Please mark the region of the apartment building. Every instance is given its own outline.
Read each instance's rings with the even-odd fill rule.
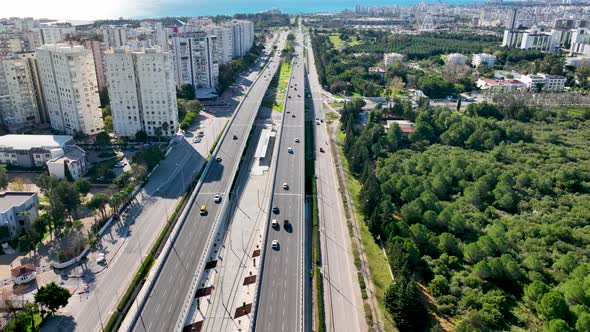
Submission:
[[[234,54],[233,50],[234,44],[233,34],[233,30],[230,26],[222,25],[209,25],[204,27],[205,31],[212,35],[216,36],[218,54],[219,60],[219,65],[224,64],[230,62],[232,59]]]
[[[384,64],[387,68],[388,67],[392,65],[396,62],[402,62],[404,58],[404,56],[403,54],[395,53],[385,53],[384,56]]]
[[[47,25],[40,28],[39,27],[39,31],[41,39],[41,45],[48,44],[56,44],[61,42],[65,39],[67,35],[75,33],[75,28],[67,23],[63,23],[65,24],[61,24]]]
[[[576,55],[581,55],[590,56],[590,29],[584,28],[581,28],[572,30],[570,53],[571,56]]]
[[[126,46],[128,41],[128,26],[114,26],[110,25],[108,26],[103,26],[99,29],[103,37],[103,42],[106,49],[122,47]]]
[[[37,101],[34,77],[30,67],[26,59],[14,58],[0,61],[0,122],[11,132],[21,132],[27,129],[33,128],[41,122],[39,109]]]
[[[0,136],[0,163],[10,165],[27,168],[38,167],[42,167],[48,161],[53,158],[51,155],[51,150],[60,148],[65,149],[73,143],[73,137],[66,135],[10,135]]]
[[[37,193],[33,192],[4,192],[0,194],[0,227],[5,227],[8,229],[10,239],[16,239],[24,230],[28,229],[32,226],[32,222],[38,217],[39,202]]]
[[[219,69],[219,56],[217,48],[217,37],[205,32],[188,32],[172,38],[172,46],[174,54],[174,64],[176,75],[176,83],[179,87],[184,84],[192,84],[197,91],[203,89],[215,89],[218,81]]]
[[[532,74],[521,76],[520,80],[526,84],[528,89],[532,91],[537,91],[540,89],[543,91],[552,91],[556,92],[563,91],[565,87],[566,77],[558,75],[553,75],[541,73],[536,74]]]
[[[169,136],[174,135],[178,128],[178,117],[173,60],[172,54],[157,48],[134,51],[129,47],[109,50],[105,54],[105,66],[113,123],[113,129],[118,136],[131,137],[141,130],[145,131],[149,136]]]
[[[446,54],[445,63],[448,65],[462,65],[466,64],[467,59],[465,55],[458,53],[452,53],[447,55]]]
[[[481,65],[492,67],[495,65],[496,60],[496,56],[490,54],[484,53],[480,53],[482,54],[474,54],[472,58],[472,62],[473,66],[478,67]]]
[[[104,43],[97,40],[88,39],[83,41],[82,44],[84,47],[92,52],[93,57],[95,65],[95,71],[97,79],[97,82],[99,93],[106,89],[106,83],[105,72],[103,62]]]
[[[45,45],[37,49],[37,57],[39,65],[41,81],[50,122],[53,129],[70,134],[80,132],[90,135],[95,135],[103,129],[101,114],[97,80],[93,55],[91,51],[86,49],[82,46],[70,46],[62,44],[55,45]]]
[[[233,57],[239,57],[243,56],[250,50],[254,43],[254,26],[253,22],[249,21],[239,20],[233,20],[228,24],[232,27],[233,43]]]

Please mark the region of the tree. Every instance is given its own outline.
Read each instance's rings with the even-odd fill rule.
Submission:
[[[588,312],[584,312],[579,315],[575,325],[576,331],[585,332],[586,332],[590,331],[590,313]]]
[[[58,178],[49,175],[45,173],[43,173],[36,178],[35,182],[38,187],[47,195],[49,195],[53,189],[60,181]]]
[[[92,210],[98,210],[100,213],[103,220],[106,218],[106,207],[110,200],[109,196],[103,193],[98,193],[94,195],[93,195],[89,202],[87,203],[87,207]]]
[[[110,143],[110,138],[107,132],[102,131],[97,134],[95,140],[96,140],[96,144],[100,146],[109,145]]]
[[[66,306],[71,295],[69,291],[65,288],[61,287],[52,281],[51,283],[41,287],[34,296],[35,302],[44,307],[45,307],[53,314],[61,307]]]
[[[5,189],[8,185],[9,181],[6,171],[6,166],[4,165],[0,165],[0,190],[1,190]]]
[[[81,195],[86,196],[90,191],[90,183],[87,179],[83,178],[80,178],[75,181],[76,188],[77,186],[78,191]]]
[[[135,137],[136,141],[141,142],[146,142],[148,138],[148,136],[146,132],[142,130],[138,130],[140,131],[136,132]]]
[[[392,316],[396,324],[397,328],[401,331],[415,331],[420,330],[424,309],[421,304],[419,291],[416,283],[411,276],[400,274],[395,280],[387,289],[385,295],[385,307]]]
[[[177,92],[177,97],[180,98],[184,99],[189,100],[195,99],[195,89],[193,85],[191,84],[183,84]]]
[[[563,296],[559,292],[555,291],[550,291],[544,295],[540,301],[537,306],[537,310],[540,316],[546,320],[561,319],[566,318],[568,314],[568,308]]]
[[[80,196],[76,185],[68,181],[62,180],[55,187],[51,192],[49,199],[51,204],[55,204],[59,200],[70,216],[72,216],[76,209],[80,204]]]
[[[567,332],[571,331],[569,326],[564,320],[560,319],[554,319],[544,324],[543,328],[543,332]]]

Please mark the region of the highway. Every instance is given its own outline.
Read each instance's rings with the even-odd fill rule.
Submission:
[[[304,322],[312,321],[312,317],[306,317],[309,313],[304,307],[304,292],[308,277],[304,263],[304,242],[306,238],[306,231],[304,213],[304,193],[305,147],[304,123],[305,119],[304,100],[305,96],[304,85],[304,71],[302,46],[303,42],[302,33],[296,33],[296,55],[287,92],[288,97],[285,104],[276,172],[271,206],[276,210],[271,211],[269,221],[276,219],[279,227],[268,227],[264,249],[264,263],[255,316],[255,330],[261,332],[300,331],[304,330]],[[278,248],[272,248],[271,244],[274,240],[278,241]],[[287,190],[283,186],[284,182],[288,186]]]
[[[316,169],[316,180],[321,250],[326,331],[332,332],[341,331],[368,331],[364,315],[364,310],[352,249],[343,203],[338,184],[333,153],[332,144],[328,144],[330,140],[326,121],[321,121],[325,119],[325,112],[322,107],[322,89],[320,85],[315,65],[311,42],[307,39],[307,77],[312,100],[311,109],[314,113],[314,118],[319,118],[321,122],[314,121],[316,144]]]
[[[174,331],[192,282],[195,277],[197,267],[209,248],[206,248],[207,240],[211,234],[217,217],[224,200],[230,199],[227,194],[233,182],[237,167],[245,148],[247,139],[250,133],[254,119],[270,82],[278,67],[279,56],[275,54],[269,65],[263,69],[259,77],[251,86],[249,91],[235,113],[233,122],[229,124],[226,135],[220,140],[215,159],[211,159],[209,167],[202,177],[202,185],[190,207],[186,218],[169,254],[165,257],[162,269],[149,293],[148,298],[140,309],[139,316],[132,328],[135,331]],[[214,203],[214,197],[217,193],[221,195],[222,203]],[[202,205],[206,206],[208,212],[202,216],[199,210]]]

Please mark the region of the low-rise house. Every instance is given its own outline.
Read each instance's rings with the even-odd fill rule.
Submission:
[[[415,127],[414,123],[406,120],[387,120],[386,123],[385,128],[389,130],[393,124],[397,124],[401,130],[402,134],[402,137],[408,137],[411,133],[415,131]]]
[[[477,87],[483,90],[488,90],[496,92],[505,92],[512,91],[523,90],[527,89],[527,84],[519,80],[512,79],[506,80],[486,78],[479,78],[476,83]]]
[[[10,239],[15,239],[23,231],[31,227],[32,223],[38,216],[38,211],[39,203],[37,193],[33,192],[4,192],[0,194],[0,227],[6,227],[8,230]]]
[[[68,135],[6,135],[0,137],[0,163],[15,166],[27,168],[36,167],[42,167],[48,160],[52,159],[50,151],[57,148],[65,148],[69,145],[73,144],[73,137]]]
[[[24,284],[32,281],[36,279],[36,268],[33,264],[29,263],[17,267],[11,270],[11,274],[14,281],[16,285]]]
[[[377,74],[378,75],[382,78],[385,76],[386,72],[386,70],[380,67],[370,67],[369,69],[369,73],[373,74]]]
[[[68,170],[73,180],[75,180],[85,175],[88,169],[87,164],[87,157],[85,151],[77,146],[73,145],[68,147],[65,149],[55,149],[51,150],[52,159],[48,160],[46,164],[47,164],[50,175],[54,176],[61,179],[67,178],[66,169]]]

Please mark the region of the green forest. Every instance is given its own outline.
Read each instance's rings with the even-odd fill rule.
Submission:
[[[424,105],[415,112],[401,101],[399,113],[415,117],[415,131],[405,138],[396,124],[386,131],[380,108],[372,111],[366,126],[359,125],[356,120],[364,101],[358,99],[345,104],[341,116],[341,129],[345,135],[344,151],[350,170],[363,185],[359,196],[360,210],[373,236],[382,240],[395,277],[385,296],[385,306],[400,331],[442,330],[440,326],[424,319],[425,310],[417,283],[424,285],[436,300],[436,313],[456,323],[455,331],[590,331],[590,149],[590,109],[557,109],[533,108],[517,104],[500,106],[486,103],[471,105],[462,113]]]

